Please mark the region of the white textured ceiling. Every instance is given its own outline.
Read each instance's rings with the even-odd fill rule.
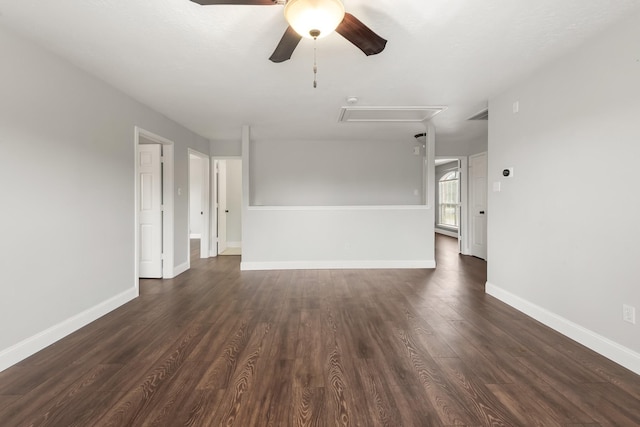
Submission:
[[[334,138],[408,138],[424,129],[420,124],[374,124],[338,123],[338,115],[348,96],[358,96],[360,106],[418,106],[443,105],[449,108],[434,118],[438,133],[444,140],[477,138],[486,136],[486,122],[464,120],[485,107],[487,100],[547,62],[556,59],[623,18],[640,12],[640,0],[344,0],[346,9],[389,42],[380,55],[367,57],[336,33],[318,41],[318,89],[312,88],[313,42],[304,38],[288,62],[276,64],[267,60],[286,29],[281,6],[201,6],[186,0],[0,0],[0,24],[32,39],[154,109],[210,139],[238,139],[242,124],[251,125],[254,139],[281,138],[329,139]]]

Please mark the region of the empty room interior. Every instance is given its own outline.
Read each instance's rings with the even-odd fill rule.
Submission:
[[[640,0],[577,0],[428,0],[127,0],[0,0],[0,267],[0,426],[577,426],[640,426],[640,194],[635,164],[640,157]]]

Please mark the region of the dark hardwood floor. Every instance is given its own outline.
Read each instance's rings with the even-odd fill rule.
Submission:
[[[486,263],[475,258],[459,256],[452,238],[437,236],[437,270],[360,270],[239,272],[239,257],[227,256],[208,260],[192,259],[192,269],[173,280],[142,280],[139,298],[0,374],[0,427],[27,426],[409,426],[640,426],[640,377],[530,319],[484,293]]]

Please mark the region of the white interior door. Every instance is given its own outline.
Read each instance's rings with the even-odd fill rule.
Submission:
[[[162,278],[162,189],[161,166],[161,144],[145,144],[138,146],[138,222],[139,244],[139,276],[143,278]]]
[[[189,178],[190,238],[200,238],[200,258],[207,258],[211,255],[209,249],[211,240],[210,197],[210,162],[208,156],[193,150],[189,149]]]
[[[222,160],[217,161],[217,192],[216,190],[217,198],[217,245],[218,249],[217,253],[220,254],[227,249],[227,215],[228,211],[227,202],[227,180],[226,161]]]
[[[201,205],[203,214],[201,216],[201,227],[202,231],[200,249],[200,258],[208,258],[210,253],[211,230],[210,205],[210,160],[208,156],[202,156],[201,159],[202,172],[201,193]]]
[[[487,256],[487,188],[487,153],[481,153],[481,154],[470,156],[469,159],[470,208],[471,230],[470,254],[479,258],[486,260]]]

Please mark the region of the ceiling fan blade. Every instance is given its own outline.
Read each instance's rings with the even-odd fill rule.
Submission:
[[[191,1],[201,5],[273,5],[278,4],[273,0],[191,0]]]
[[[335,31],[341,35],[361,50],[368,56],[377,54],[383,51],[386,45],[387,41],[379,36],[359,20],[349,13],[345,13],[344,18]]]
[[[278,63],[283,62],[291,58],[292,54],[302,38],[299,34],[294,31],[292,27],[289,26],[286,30],[278,45],[269,59],[273,62]]]

